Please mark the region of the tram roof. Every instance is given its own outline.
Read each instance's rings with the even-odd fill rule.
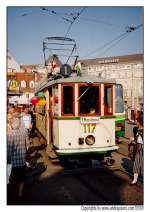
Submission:
[[[39,85],[36,88],[36,92],[38,92],[44,89],[45,88],[49,87],[56,84],[71,83],[113,83],[113,84],[117,82],[113,79],[107,79],[96,76],[92,76],[88,75],[89,76],[80,76],[70,77],[64,78],[60,78],[56,80],[50,80],[52,81],[48,80],[43,82]]]

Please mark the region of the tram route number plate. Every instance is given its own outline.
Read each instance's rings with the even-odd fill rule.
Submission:
[[[92,124],[96,124],[100,123],[100,117],[81,117],[80,120],[81,124],[89,124],[87,123]]]

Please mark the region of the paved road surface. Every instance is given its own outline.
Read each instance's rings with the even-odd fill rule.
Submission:
[[[58,163],[53,164],[46,154],[45,150],[41,149],[38,138],[35,138],[33,144],[32,150],[37,150],[32,153],[33,157],[31,161],[35,166],[35,170],[41,170],[47,164],[47,169],[43,172],[35,172],[33,176],[34,171],[28,174],[29,175],[28,180],[25,187],[24,196],[21,202],[18,202],[13,189],[9,184],[8,189],[8,204],[11,205],[17,204],[32,205],[98,205],[143,205],[143,183],[139,182],[137,186],[130,186],[129,183],[132,177],[123,172],[118,170],[114,171],[91,171],[75,173],[64,171],[64,168]],[[132,164],[129,158],[118,153],[114,153],[113,156],[118,164],[129,171],[131,164]],[[125,143],[120,144],[120,151],[124,151],[122,152],[125,153],[127,144]]]

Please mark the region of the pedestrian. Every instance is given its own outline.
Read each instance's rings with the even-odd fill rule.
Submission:
[[[13,116],[11,113],[8,113],[7,116],[7,132],[10,132],[12,130],[11,125],[12,120]]]
[[[128,117],[128,105],[127,101],[124,101],[124,105],[125,113],[125,118],[127,121]]]
[[[30,106],[29,113],[31,116],[31,122],[32,126],[31,131],[31,135],[33,138],[35,134],[36,124],[36,114],[34,108],[34,106],[32,106],[31,108]]]
[[[11,178],[12,182],[14,182],[17,186],[17,194],[18,198],[22,198],[23,191],[24,189],[25,178],[26,172],[25,174],[26,166],[26,148],[27,136],[27,132],[25,128],[21,123],[21,120],[18,118],[12,117],[11,119],[9,116],[9,129],[7,132],[7,164],[11,164],[12,165]]]
[[[137,183],[139,174],[140,174],[141,170],[143,166],[143,119],[140,117],[137,118],[137,122],[136,124],[137,126],[135,139],[136,145],[136,150],[135,157],[133,161],[133,175],[134,173],[133,182],[132,180],[131,185],[133,185]]]
[[[12,114],[15,113],[15,106],[14,105],[10,105],[8,108],[8,114]]]
[[[8,112],[8,114],[14,115],[12,116],[17,118],[20,117],[20,113],[18,107],[18,106],[11,105],[13,106],[9,107]]]
[[[29,148],[30,140],[30,133],[32,126],[32,122],[31,115],[29,113],[29,109],[27,106],[24,110],[24,114],[22,115],[21,119],[24,124],[24,125],[28,132],[28,136],[27,149]]]
[[[21,106],[20,109],[20,116],[21,118],[25,115],[24,108],[25,110],[24,106]]]
[[[29,109],[27,106],[24,110],[24,114],[22,116],[22,120],[25,126],[25,127],[28,131],[29,133],[29,131],[32,127],[32,122],[31,115],[29,113]]]

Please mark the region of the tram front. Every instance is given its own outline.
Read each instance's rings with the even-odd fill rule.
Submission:
[[[118,146],[115,145],[115,82],[110,80],[102,80],[97,77],[91,77],[90,75],[89,81],[87,77],[78,77],[63,79],[59,79],[57,83],[58,102],[57,109],[57,114],[54,115],[53,120],[53,143],[55,147],[55,150],[58,156],[67,158],[74,157],[91,157],[100,159],[110,154],[118,149]]]

